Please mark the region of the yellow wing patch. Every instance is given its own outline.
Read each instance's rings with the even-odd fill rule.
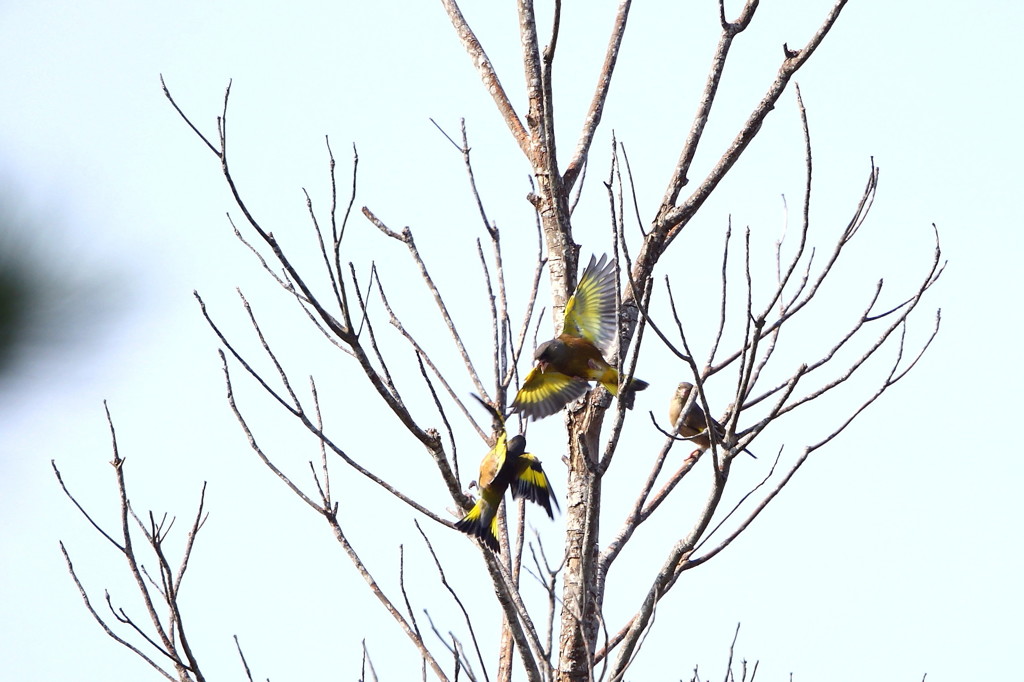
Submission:
[[[613,342],[616,330],[615,305],[615,281],[614,262],[607,259],[607,255],[603,255],[599,261],[592,257],[588,265],[580,277],[574,293],[567,303],[564,315],[563,334],[586,339],[604,352],[608,351]]]
[[[546,475],[538,458],[529,453],[525,453],[516,460],[516,478],[512,487],[512,494],[514,498],[520,498],[528,500],[540,505],[545,509],[550,518],[553,518],[552,502],[557,510],[558,504]]]
[[[569,402],[578,398],[585,394],[589,387],[588,380],[572,377],[556,372],[542,372],[535,366],[527,375],[512,405],[512,409],[519,412],[528,418],[535,420],[557,413]]]

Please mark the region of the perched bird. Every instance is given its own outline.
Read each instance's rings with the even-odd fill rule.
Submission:
[[[590,387],[590,381],[598,382],[614,395],[618,394],[618,371],[606,361],[603,354],[610,350],[616,334],[614,263],[605,255],[598,261],[592,256],[565,308],[562,333],[556,338],[543,343],[535,351],[536,364],[526,376],[512,404],[512,409],[535,421],[558,412],[569,402],[583,396]],[[627,390],[636,391],[647,388],[648,382],[633,378]]]
[[[485,456],[481,462],[477,484],[480,490],[480,497],[474,506],[455,526],[458,530],[481,539],[492,551],[499,551],[497,512],[505,492],[510,486],[513,498],[521,498],[537,503],[545,509],[549,517],[553,519],[552,503],[558,510],[558,505],[539,459],[526,451],[526,440],[521,434],[508,439],[504,427],[504,418],[489,405],[478,398],[498,420],[500,428],[495,445]]]
[[[706,450],[711,447],[711,442],[707,428],[709,421],[696,398],[680,419],[680,413],[687,402],[694,387],[690,382],[680,382],[669,405],[669,421],[677,434],[693,442],[698,448],[697,452]],[[712,418],[710,423],[715,433],[717,442],[721,442],[725,434],[724,427]],[[749,450],[743,449],[747,453],[756,458]]]

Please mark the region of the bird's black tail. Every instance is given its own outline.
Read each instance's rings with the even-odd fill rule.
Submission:
[[[637,378],[633,378],[630,382],[628,389],[632,391],[641,391],[649,387],[649,383],[643,380]]]

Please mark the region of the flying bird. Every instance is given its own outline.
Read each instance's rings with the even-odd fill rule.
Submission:
[[[499,551],[497,512],[506,491],[510,486],[513,498],[529,500],[543,507],[549,517],[553,519],[552,503],[557,510],[558,504],[539,459],[526,451],[526,441],[522,434],[507,438],[503,417],[491,406],[478,397],[474,396],[491,412],[501,426],[494,446],[481,461],[477,484],[481,494],[475,505],[455,526],[460,531],[479,538],[493,551]]]
[[[677,434],[693,442],[698,448],[695,453],[709,449],[711,445],[708,429],[709,421],[714,431],[716,438],[716,442],[721,442],[725,434],[724,427],[712,418],[708,419],[696,398],[680,419],[680,414],[688,399],[694,387],[690,382],[680,382],[669,405],[669,421]],[[756,458],[753,453],[744,448],[749,455]]]
[[[615,310],[615,287],[614,262],[603,255],[599,261],[593,256],[580,278],[575,291],[565,307],[562,333],[558,337],[545,342],[536,349],[534,357],[537,363],[526,376],[512,404],[512,409],[535,421],[559,412],[569,402],[581,397],[589,390],[591,381],[597,381],[613,395],[618,395],[619,376],[617,370],[605,360],[604,355],[612,346],[617,328]],[[636,391],[647,388],[648,382],[633,378],[627,390]]]

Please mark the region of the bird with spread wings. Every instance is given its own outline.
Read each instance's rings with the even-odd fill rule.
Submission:
[[[591,380],[601,384],[613,395],[618,395],[619,377],[617,370],[604,357],[612,348],[617,328],[615,309],[615,279],[614,262],[603,255],[599,261],[593,256],[580,277],[575,291],[566,304],[562,334],[542,344],[535,351],[536,364],[526,376],[512,404],[512,410],[536,421],[558,412],[568,403],[582,396],[589,390]],[[634,378],[626,389],[634,392],[648,387],[647,382]]]
[[[520,434],[508,439],[503,417],[494,407],[473,395],[495,417],[500,427],[494,445],[481,461],[477,483],[481,495],[476,503],[454,527],[460,531],[479,538],[492,550],[497,552],[499,548],[498,509],[506,491],[510,487],[514,499],[526,499],[543,507],[553,520],[552,503],[557,510],[558,504],[539,459],[526,451],[526,439]]]

